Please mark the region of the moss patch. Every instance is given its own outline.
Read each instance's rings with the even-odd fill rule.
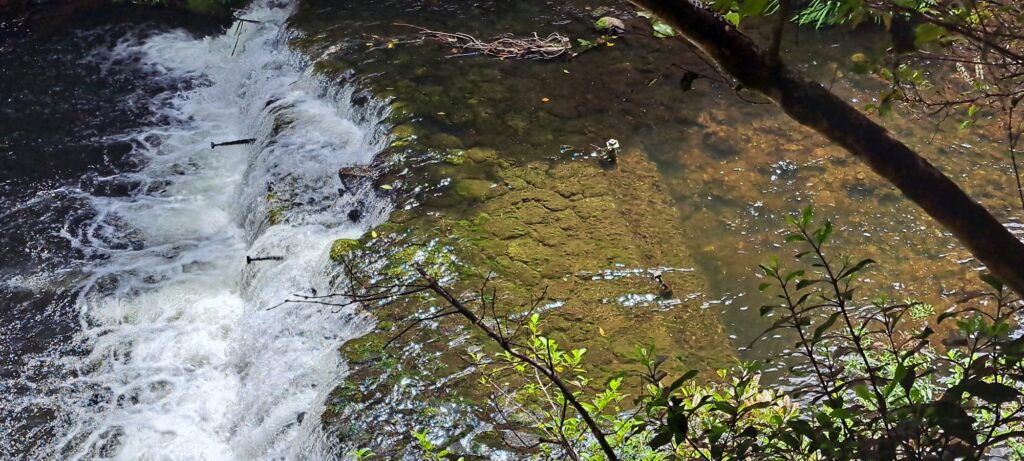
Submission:
[[[395,213],[402,221],[377,228],[377,238],[364,237],[363,241],[338,240],[338,251],[394,277],[408,275],[410,261],[416,261],[447,280],[456,292],[470,298],[488,272],[494,274],[489,286],[497,290],[499,313],[514,316],[526,313],[545,288],[547,294],[538,307],[543,313],[545,330],[562,343],[589,349],[588,362],[597,387],[614,375],[637,369],[632,355],[637,344],[655,344],[659,350],[677,353],[676,371],[721,367],[732,362],[733,349],[715,315],[688,301],[658,299],[658,288],[651,271],[660,269],[678,297],[705,291],[705,281],[690,269],[694,263],[688,251],[677,243],[684,240],[675,205],[666,194],[654,165],[638,152],[621,155],[617,169],[606,170],[593,161],[507,163],[485,148],[466,156],[484,170],[462,167],[445,171],[453,176],[452,185],[436,193],[452,199],[444,208],[425,206]],[[374,331],[342,348],[353,369],[347,379],[362,391],[325,417],[330,425],[373,424],[344,432],[353,440],[363,440],[356,434],[370,432],[378,436],[375,452],[396,456],[410,442],[404,439],[410,424],[432,427],[448,424],[462,432],[490,420],[485,404],[488,391],[476,383],[461,357],[477,345],[492,351],[494,347],[457,317],[423,324],[384,350],[380,348],[413,318],[423,316],[437,308],[437,301],[413,297],[370,307],[380,322]],[[415,391],[416,398],[382,406],[383,401]],[[495,180],[474,178],[478,171],[491,171]],[[439,409],[457,411],[458,417]]]
[[[349,239],[338,239],[333,242],[329,254],[331,259],[336,262],[340,263],[350,254],[361,247],[360,241]]]

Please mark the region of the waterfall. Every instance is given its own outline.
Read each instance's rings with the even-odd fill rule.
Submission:
[[[129,180],[141,185],[128,197],[83,196],[96,213],[82,232],[68,234],[77,248],[97,258],[76,290],[80,328],[73,345],[35,359],[35,366],[52,368],[52,379],[32,385],[33,391],[15,406],[47,409],[55,415],[48,429],[53,438],[33,457],[50,459],[199,460],[312,459],[328,457],[332,447],[321,432],[319,416],[327,393],[345,372],[338,346],[366,331],[368,320],[349,310],[292,304],[272,308],[295,293],[330,292],[341,278],[327,256],[335,238],[355,238],[387,217],[391,204],[367,187],[353,193],[339,189],[338,167],[368,163],[387,141],[379,126],[386,111],[379,101],[358,109],[350,104],[350,88],[335,88],[317,79],[287,47],[289,6],[259,1],[239,15],[249,20],[216,37],[197,38],[179,30],[142,39],[127,38],[105,53],[107,59],[137,59],[152,78],[188,79],[192,89],[167,94],[153,102],[159,115],[146,129],[123,134],[143,167],[105,180]],[[211,148],[209,143],[255,137],[253,144]],[[365,211],[359,223],[352,223],[345,214],[357,204]],[[279,256],[283,259],[246,263],[246,256]]]

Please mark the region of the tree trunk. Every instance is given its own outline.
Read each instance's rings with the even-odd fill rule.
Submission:
[[[817,83],[806,78],[761,51],[753,41],[719,15],[688,0],[631,0],[637,5],[651,11],[673,26],[687,39],[746,87],[760,92],[775,102],[794,120],[817,131],[869,165],[871,169],[894,185],[906,196],[947,229],[999,278],[1018,294],[1024,296],[1024,244],[977,202],[972,199],[951,180],[926,160],[891,135],[888,131]]]

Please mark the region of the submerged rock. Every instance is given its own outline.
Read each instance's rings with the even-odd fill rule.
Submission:
[[[419,260],[451,281],[455,292],[474,292],[487,271],[495,274],[489,286],[497,290],[503,309],[514,314],[525,312],[539,293],[548,290],[540,307],[545,329],[562,344],[587,348],[590,377],[598,384],[614,374],[636,369],[632,358],[636,344],[655,344],[659,350],[677,351],[683,361],[668,366],[679,372],[692,368],[707,369],[727,366],[733,358],[733,349],[715,315],[709,315],[694,302],[672,299],[706,291],[704,280],[690,269],[695,263],[684,246],[681,220],[654,164],[636,152],[619,155],[617,170],[605,171],[596,161],[544,162],[497,166],[495,181],[466,178],[455,180],[451,190],[465,201],[453,203],[444,208],[401,210],[394,214],[403,224],[382,225],[372,247],[339,240],[331,255],[360,251],[357,261],[384,265],[378,272],[397,274],[409,267],[402,261]],[[461,357],[467,349],[494,347],[457,318],[451,317],[411,331],[386,350],[380,348],[406,326],[409,318],[423,316],[434,304],[410,297],[372,308],[379,322],[372,332],[342,348],[353,369],[325,417],[333,428],[344,427],[349,440],[359,440],[389,457],[400,459],[409,427],[445,427],[447,440],[500,441],[500,429],[492,429],[485,405],[489,391],[476,383]],[[468,168],[479,160],[492,165],[492,151],[471,149],[465,155],[474,161],[458,168]],[[460,446],[468,453],[488,453],[485,443]],[[375,433],[374,443],[358,434]],[[662,280],[654,280],[654,269],[661,271]],[[383,439],[395,444],[376,446]],[[463,440],[461,434],[477,434]]]
[[[493,184],[491,181],[476,179],[462,179],[455,183],[453,190],[458,197],[470,201],[480,201],[487,197],[491,192]]]
[[[625,31],[625,25],[621,19],[609,16],[604,16],[595,21],[594,26],[598,31],[607,32],[618,32]]]

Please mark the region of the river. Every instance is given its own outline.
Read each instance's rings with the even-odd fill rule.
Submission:
[[[594,10],[585,2],[420,2],[397,0],[370,6],[308,0],[295,4],[259,0],[237,14],[246,20],[232,24],[122,6],[80,15],[61,29],[38,35],[9,34],[0,50],[0,394],[0,459],[332,459],[364,444],[412,460],[410,430],[422,426],[464,452],[499,456],[473,439],[492,428],[462,390],[439,389],[450,379],[471,386],[453,355],[463,344],[439,337],[414,338],[389,367],[347,363],[341,348],[393,334],[403,312],[384,312],[379,323],[361,311],[279,303],[296,294],[329,293],[347,282],[330,251],[338,240],[363,238],[369,258],[400,249],[378,245],[395,232],[465,242],[460,258],[495,269],[515,295],[550,284],[548,308],[555,333],[586,347],[600,374],[628,368],[633,345],[650,340],[674,355],[680,369],[724,367],[739,358],[776,358],[789,352],[784,338],[743,349],[763,328],[754,265],[780,250],[785,214],[811,203],[837,222],[839,249],[878,260],[886,269],[866,278],[868,288],[936,304],[936,311],[970,286],[978,265],[942,230],[842,151],[791,122],[772,106],[741,99],[725,84],[701,78],[690,92],[679,88],[680,69],[703,65],[682,43],[638,29],[573,59],[547,62],[450,56],[449,48],[421,40],[403,23],[479,34],[559,31],[593,39]],[[1008,166],[991,118],[979,122],[978,132],[897,116],[884,123],[952,174],[1015,230],[1021,230]],[[848,42],[881,47],[875,30],[806,32],[789,49],[789,58],[855,105],[877,97],[879,82],[850,73]],[[623,157],[616,169],[600,168],[586,150],[613,137],[623,142]],[[375,178],[340,187],[338,168],[372,165]],[[650,278],[656,270],[674,285],[676,293],[662,300]],[[252,143],[211,148],[211,143],[241,139]],[[616,2],[611,14],[631,15]]]
[[[36,175],[5,178],[4,243],[5,355],[2,458],[51,459],[220,459],[318,458],[319,432],[317,409],[343,366],[336,348],[362,328],[345,312],[269,308],[292,293],[328,288],[332,278],[326,254],[334,238],[356,236],[386,214],[387,202],[379,202],[361,225],[351,225],[344,212],[352,198],[324,185],[336,179],[336,167],[367,162],[383,138],[373,132],[372,118],[359,124],[339,92],[304,72],[301,61],[286,48],[288,7],[259,1],[243,14],[254,22],[221,34],[205,35],[174,29],[137,31],[132,27],[103,26],[70,32],[62,43],[39,51],[46,60],[62,60],[70,88],[52,100],[25,100],[42,120],[65,129],[50,142],[67,142],[43,162],[20,149],[46,150],[54,146],[10,145]],[[267,226],[264,196],[282,181],[303,192],[289,225]],[[210,149],[210,142],[255,137],[255,144]],[[286,260],[246,264],[246,256],[286,255]],[[4,129],[16,129],[16,114],[7,112]],[[277,120],[286,117],[290,123],[270,136]],[[52,118],[49,111],[69,113],[64,121]],[[75,72],[88,73],[81,81],[73,81]],[[75,117],[95,118],[78,124]]]

